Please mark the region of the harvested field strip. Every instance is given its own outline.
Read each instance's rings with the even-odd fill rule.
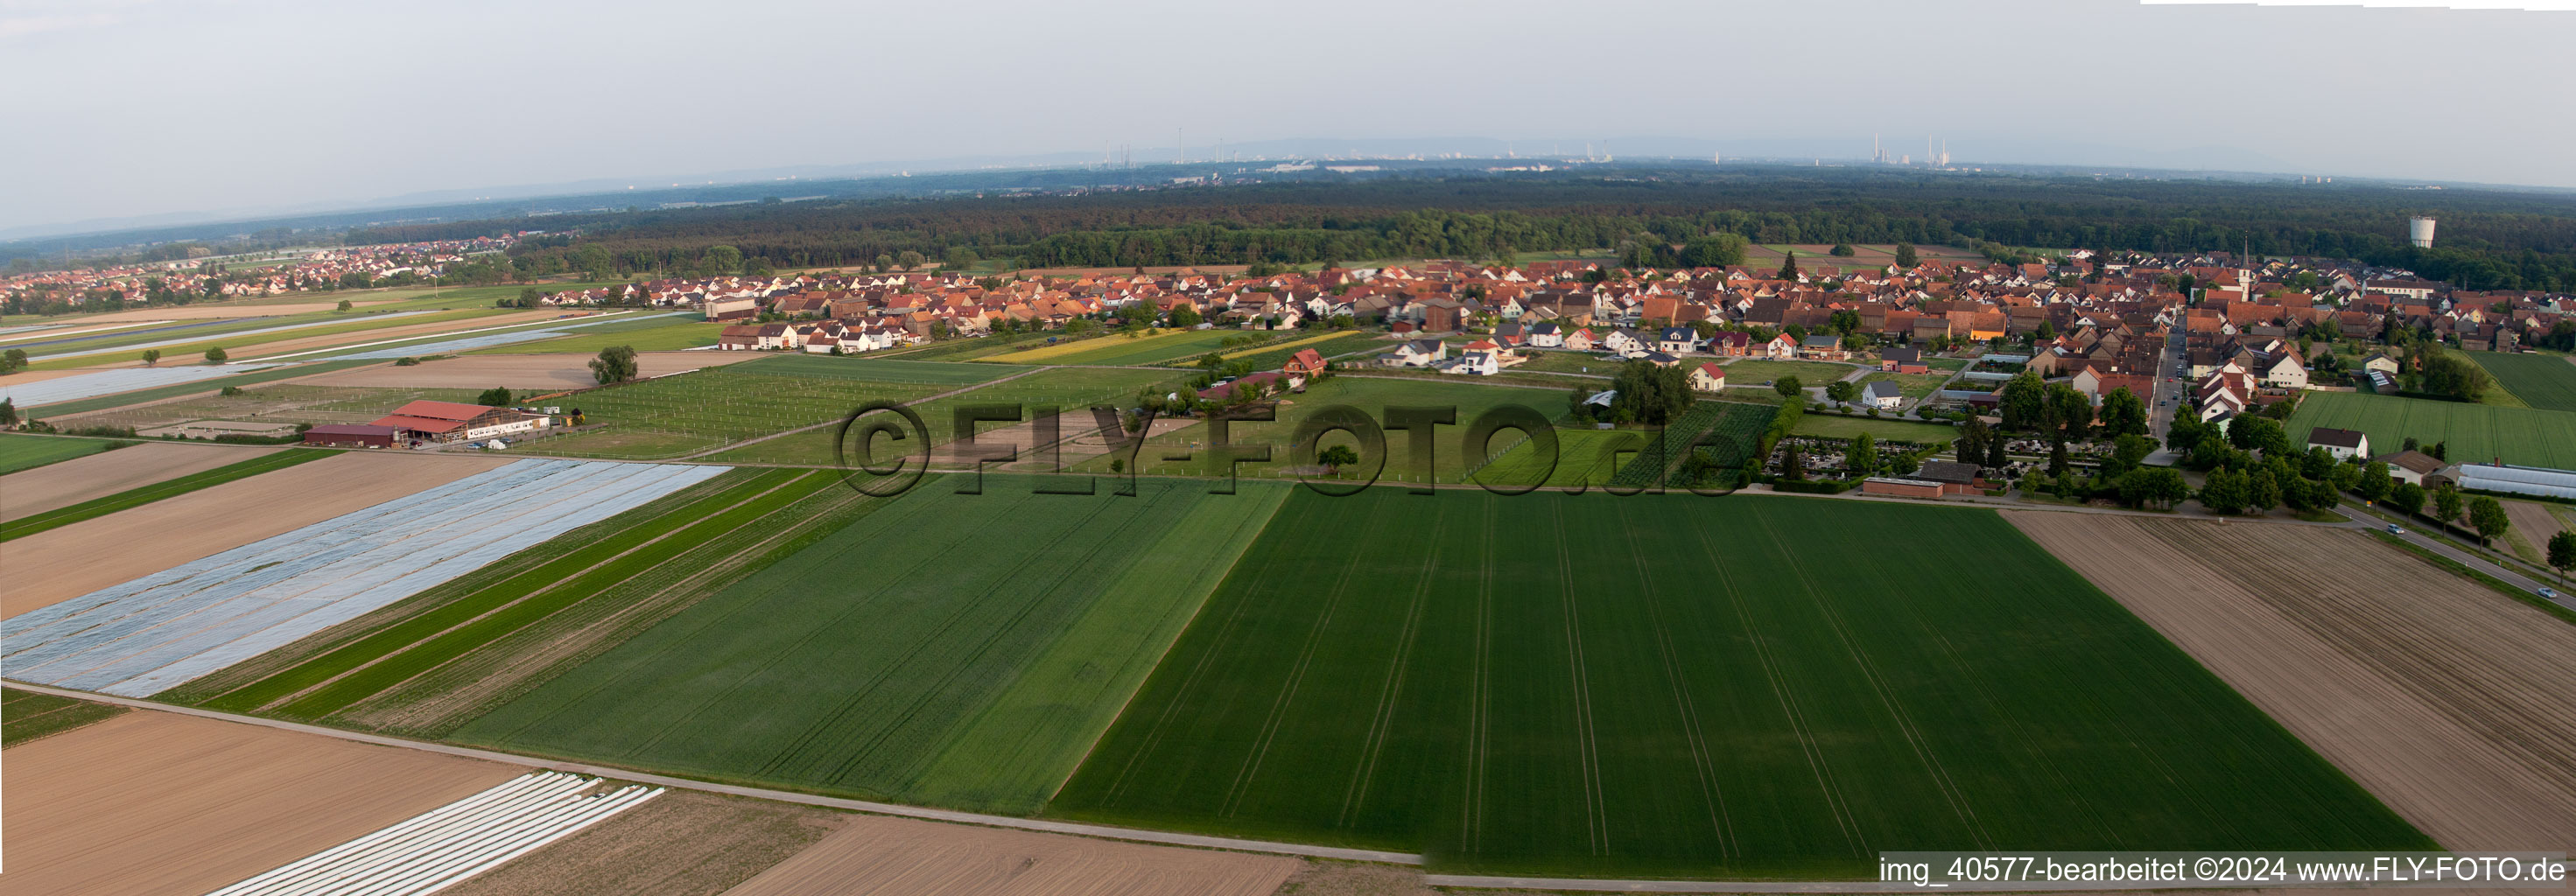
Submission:
[[[13,473],[86,456],[114,448],[130,446],[137,443],[85,438],[0,433],[0,474]]]
[[[599,779],[554,772],[534,772],[485,791],[212,892],[209,896],[244,896],[315,891],[318,887],[334,893],[364,893],[373,896],[417,896],[446,888],[661,795],[662,789],[634,785],[592,792]]]
[[[2576,629],[2355,531],[2299,526],[2224,526],[2195,521],[2058,513],[2012,514],[2021,530],[2063,557],[2423,830],[2452,850],[2506,849],[2508,843],[2576,843],[2576,709],[2566,698],[2567,682],[2576,680]]]
[[[924,485],[455,731],[458,742],[604,760],[713,778],[971,808],[1033,809],[1062,781],[1177,630],[1283,494],[1283,487],[1245,484],[1242,495],[1207,495],[1203,483],[1147,480],[1138,497],[1035,495],[1037,481],[993,474],[980,495],[956,495],[957,476]]]
[[[182,476],[214,469],[286,449],[280,446],[213,445],[170,442],[142,442],[121,449],[122,455],[92,455],[58,463],[39,473],[0,475],[0,520],[15,520],[101,498]]]
[[[2507,389],[2531,408],[2559,411],[2576,411],[2576,363],[2570,363],[2567,356],[2535,354],[2501,354],[2485,352],[2463,352],[2462,356],[2467,357],[2486,369]]]
[[[1030,363],[1123,366],[1150,365],[1183,358],[1194,358],[1212,351],[1225,350],[1224,340],[1250,335],[1264,339],[1269,338],[1261,333],[1235,330],[1212,329],[1171,331],[1141,336],[1114,334],[995,356],[976,363]]]
[[[339,452],[326,450],[303,449],[272,452],[224,466],[13,520],[0,525],[0,543],[224,483],[324,458]]]
[[[112,894],[123,896],[196,896],[486,789],[525,772],[525,768],[159,712],[137,711],[6,751],[9,893],[13,896]]]
[[[820,808],[686,790],[672,791],[441,892],[441,896],[636,896],[715,896],[815,844],[843,826],[852,816]]]
[[[374,366],[306,379],[307,384],[326,386],[398,388],[448,388],[536,390],[553,391],[590,388],[598,385],[588,365],[592,358],[568,355],[473,355],[420,362],[413,367],[365,362],[323,362]],[[654,377],[751,360],[749,353],[639,351],[636,357],[640,377]]]
[[[570,529],[623,512],[672,490],[723,472],[721,467],[639,465],[526,460],[1,621],[0,631],[12,639],[4,654],[20,680],[129,696],[147,696],[376,609]]]
[[[1264,896],[1276,892],[1302,865],[1292,858],[1155,846],[875,816],[858,816],[825,840],[726,892],[726,896],[838,896],[863,893],[878,896]]]
[[[1485,873],[1718,879],[1867,877],[1879,849],[2104,849],[2139,844],[2270,844],[2281,849],[2430,848],[2427,840],[2149,628],[1985,510],[1763,497],[1494,495],[1455,489],[1426,498],[1383,487],[1342,499],[1293,494],[1048,810],[1053,816],[1172,830],[1422,852],[1431,867]],[[1971,568],[1919,534],[1937,531],[1987,547]]]
[[[108,719],[128,711],[125,707],[90,702],[14,689],[0,689],[0,747],[12,747]]]
[[[1376,334],[1341,331],[1272,345],[1232,351],[1223,356],[1230,361],[1248,361],[1256,372],[1281,369],[1287,361],[1300,351],[1311,349],[1328,360],[1337,356],[1363,351],[1371,347],[1386,344]],[[1194,365],[1197,359],[1191,358],[1172,362],[1177,365]]]
[[[121,368],[14,384],[0,380],[0,397],[11,401],[21,410],[101,396],[206,381],[276,366],[271,364],[239,364]]]
[[[563,555],[542,566],[384,630],[302,667],[211,702],[210,707],[242,710],[269,709],[289,718],[316,719],[391,687],[595,594],[602,587],[641,574],[713,533],[722,533],[764,517],[832,480],[815,471],[773,471],[746,478],[742,485]]]
[[[412,452],[348,452],[326,459],[212,487],[20,539],[6,546],[12,586],[0,590],[0,617],[8,617],[170,569],[174,565],[226,551],[498,467],[510,461],[490,457],[426,456]]]

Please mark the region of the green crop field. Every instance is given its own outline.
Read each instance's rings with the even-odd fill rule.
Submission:
[[[224,466],[139,487],[115,494],[0,523],[0,541],[8,541],[220,484],[319,459],[340,452],[315,449],[290,449],[262,455]]]
[[[797,364],[779,365],[771,362],[855,362],[861,359],[781,357],[657,378],[583,393],[562,402],[585,413],[587,422],[604,427],[522,442],[530,453],[630,459],[671,458],[722,447],[730,442],[838,420],[869,400],[911,401],[950,390],[954,385],[880,381],[820,374]]]
[[[2424,444],[2447,443],[2446,456],[2455,461],[2486,461],[2500,456],[2505,463],[2576,470],[2576,412],[2504,407],[2357,393],[2313,392],[2306,395],[2286,426],[2292,438],[2303,443],[2312,428],[2322,426],[2367,432],[2374,452],[2393,451],[2411,436]]]
[[[2491,373],[2508,390],[2530,408],[2558,411],[2576,412],[2576,366],[2567,356],[2534,354],[2463,353]]]
[[[1053,334],[1044,332],[998,334],[978,337],[960,338],[917,346],[896,349],[878,354],[897,359],[926,361],[934,360],[955,362],[973,360],[1027,348],[1043,343],[1044,339]]]
[[[1529,359],[1509,369],[1515,371],[1532,372],[1580,373],[1605,376],[1615,374],[1623,362],[1616,360],[1607,360],[1595,354],[1561,350],[1540,350],[1525,352]],[[1694,369],[1700,362],[1684,362],[1684,369]]]
[[[800,550],[886,502],[859,496],[828,470],[732,471],[619,517],[567,534],[338,628],[163,695],[167,699],[241,712],[416,734],[440,734],[594,656],[777,559]]]
[[[1510,491],[1540,480],[1543,470],[1546,475],[1541,485],[1551,489],[1598,488],[1607,485],[1619,467],[1647,445],[1646,434],[1640,431],[1558,428],[1558,463],[1548,470],[1545,458],[1532,441],[1520,440],[1468,478],[1475,483]],[[1497,444],[1509,435],[1498,437]]]
[[[1089,432],[1098,426],[1085,407],[1099,402],[1122,408],[1133,407],[1135,394],[1148,385],[1178,385],[1183,374],[1174,371],[1064,367],[1044,369],[987,385],[952,397],[912,405],[930,431],[934,446],[952,440],[955,408],[970,404],[1021,403],[1025,420],[1043,406],[1062,408],[1064,433]],[[822,466],[838,464],[839,427],[826,427],[761,441],[709,456],[710,462]],[[980,365],[932,365],[990,370]],[[1007,424],[986,424],[979,429],[989,431]]]
[[[1227,835],[1425,852],[1433,870],[1631,877],[1871,877],[1877,850],[2423,849],[2436,846],[2164,638],[1989,511],[1789,498],[1440,493],[1431,499],[1378,488],[1348,499],[1293,494],[1048,810],[1055,817]],[[1982,546],[1971,563],[1921,533]]]
[[[127,712],[126,708],[8,688],[0,690],[0,742],[14,747],[36,739],[88,725]]]
[[[1925,444],[1946,445],[1958,438],[1955,428],[1942,424],[1886,418],[1857,417],[1812,413],[1800,417],[1792,431],[1796,435],[1830,438],[1853,438],[1863,433],[1871,434],[1874,440],[1890,440]]]
[[[1224,353],[1251,346],[1223,346],[1225,340],[1250,336],[1267,339],[1272,334],[1230,329],[1210,329],[1168,332],[1150,336],[1131,337],[1113,334],[1080,342],[1078,346],[1037,348],[983,359],[995,363],[1028,363],[1118,366],[1148,366],[1176,360],[1190,359],[1212,352]]]
[[[888,383],[961,386],[987,382],[1032,368],[996,365],[969,365],[888,358],[854,357],[802,354],[780,354],[737,364],[734,369],[759,374],[801,376]]]
[[[0,474],[11,473],[75,458],[134,443],[85,438],[14,434],[0,434]]]
[[[269,423],[366,424],[411,401],[420,399],[472,403],[480,392],[470,389],[322,386],[293,383],[272,383],[229,396],[214,394],[93,413],[80,417],[78,425],[128,427],[138,430],[200,420],[230,420]]]
[[[955,494],[968,476],[952,475],[925,483],[872,513],[456,731],[461,742],[737,781],[992,811],[1033,812],[1063,781],[1273,512],[1288,486],[1248,485],[1237,495],[1208,495],[1204,483],[1144,480],[1138,497],[1034,495],[1027,479],[988,475],[981,495]]]
[[[1346,333],[1317,341],[1293,340],[1278,347],[1228,353],[1230,361],[1248,362],[1255,372],[1281,369],[1292,356],[1301,351],[1312,349],[1328,360],[1339,355],[1366,352],[1378,346],[1387,344],[1375,333]],[[1192,356],[1173,362],[1182,364],[1195,363],[1196,357]]]

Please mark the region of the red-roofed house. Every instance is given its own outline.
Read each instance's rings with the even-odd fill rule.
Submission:
[[[400,407],[392,414],[373,421],[371,425],[396,428],[412,439],[445,442],[470,441],[534,431],[550,426],[551,418],[541,414],[530,414],[504,407],[494,407],[428,400],[415,400]]]

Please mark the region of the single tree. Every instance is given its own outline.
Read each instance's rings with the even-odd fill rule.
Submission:
[[[1791,481],[1803,481],[1805,477],[1805,464],[1804,459],[1796,446],[1792,445],[1783,449],[1782,477]]]
[[[2558,571],[2564,584],[2570,568],[2576,568],[2576,530],[2563,530],[2552,535],[2547,544],[2547,562]]]
[[[2247,493],[2247,508],[2252,514],[2261,515],[2283,504],[2283,490],[2278,477],[2269,469],[2262,469],[2254,472],[2250,478]]]
[[[2496,498],[2480,495],[2468,501],[2468,514],[2471,525],[2481,536],[2482,542],[2489,543],[2505,534],[2510,528],[2510,519],[2504,507]]]
[[[1794,375],[1788,375],[1780,378],[1774,383],[1774,389],[1781,397],[1795,399],[1803,393],[1804,388],[1799,378]]]
[[[2387,495],[2393,482],[2388,472],[2388,465],[2381,461],[2373,461],[2363,467],[2351,490],[2367,501],[2377,502]]]
[[[157,361],[162,357],[162,353],[158,348],[144,350],[141,357],[146,366],[152,366],[157,365]]]
[[[897,254],[894,264],[905,271],[911,271],[919,267],[926,262],[925,256],[920,252],[913,250],[905,250]]]
[[[2105,436],[2145,435],[2148,431],[2148,411],[2142,399],[2123,385],[2104,395],[2098,415]]]
[[[1825,386],[1825,391],[1828,398],[1836,402],[1849,403],[1857,399],[1859,394],[1859,385],[1846,380],[1836,380]]]
[[[1919,263],[1915,247],[1910,244],[1899,244],[1896,248],[1894,254],[1894,264],[1899,267],[1908,268],[1916,267]]]
[[[1337,474],[1341,467],[1354,465],[1360,462],[1360,458],[1349,445],[1333,445],[1322,450],[1317,457],[1317,462],[1324,467],[1327,474]]]
[[[630,346],[612,346],[602,350],[589,365],[596,381],[604,385],[632,380],[639,374],[635,350]]]
[[[1856,255],[1855,248],[1847,244],[1837,243],[1829,249],[1829,254],[1838,257],[1848,257]]]
[[[1795,281],[1799,278],[1800,272],[1794,251],[1785,252],[1783,264],[1775,276],[1775,279]]]
[[[507,406],[513,403],[512,391],[505,387],[496,387],[485,391],[478,396],[477,403],[489,407],[496,407]]]
[[[210,364],[222,364],[228,360],[228,353],[218,345],[208,349],[204,354],[205,361]]]
[[[18,420],[18,413],[14,406],[14,398],[0,397],[0,428],[17,426]]]
[[[2464,506],[2464,497],[2455,487],[2445,486],[2433,491],[2432,496],[2436,519],[2446,525],[2453,524],[2461,518]]]
[[[2035,371],[2026,370],[2018,374],[2003,387],[1999,399],[2003,428],[2009,431],[2022,431],[2038,428],[2048,403],[2047,385]]]
[[[2410,516],[2420,515],[2426,505],[2427,497],[2427,490],[2417,483],[2397,482],[2390,489],[2386,503]]]
[[[1987,444],[1987,455],[1985,459],[1985,466],[1994,470],[2002,470],[2009,465],[2008,448],[2008,438],[2003,434],[1990,432]]]
[[[879,253],[872,261],[870,265],[875,272],[882,273],[894,267],[895,259],[889,254]]]

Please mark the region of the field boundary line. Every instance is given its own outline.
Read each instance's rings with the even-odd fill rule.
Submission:
[[[1051,805],[1063,790],[1088,762],[1108,733],[1115,728],[1151,679],[1153,671],[1160,668],[1180,641],[1196,623],[1217,592],[1222,590],[1233,569],[1249,551],[1249,547],[1258,541],[1285,506],[1286,499],[1284,495],[1279,504],[1262,517],[1258,529],[1243,541],[1244,548],[1234,554],[1228,566],[1228,574],[1220,577],[1215,585],[1200,595],[1187,619],[1175,630],[1175,635],[1165,643],[1153,662],[1120,704],[1119,709],[1094,736],[1081,756],[1048,794],[1042,805]]]
[[[578,773],[701,792],[716,793],[889,816],[1155,844],[1417,866],[1424,861],[1420,855],[1157,831],[975,813],[823,796],[790,791],[709,782],[629,769],[381,735],[52,687],[9,680],[9,688],[111,705],[150,710],[316,735],[381,746],[419,750],[490,762]]]

